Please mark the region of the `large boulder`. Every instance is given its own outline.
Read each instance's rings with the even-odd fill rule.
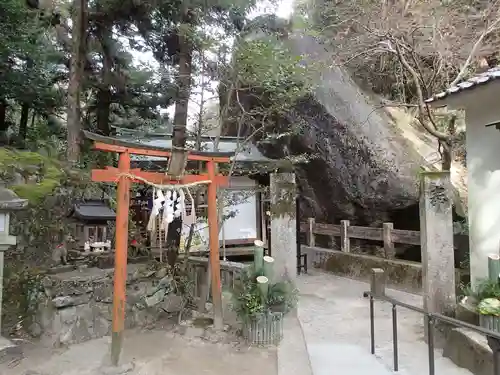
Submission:
[[[309,72],[312,83],[310,92],[297,102],[284,117],[277,121],[281,126],[285,121],[288,125],[297,123],[306,124],[299,134],[269,145],[260,145],[265,156],[278,159],[288,155],[308,154],[314,156],[306,163],[294,165],[301,194],[301,208],[303,216],[315,216],[318,221],[337,222],[342,219],[349,219],[358,224],[369,225],[402,218],[407,222],[400,226],[418,229],[418,174],[421,168],[432,169],[436,168],[427,160],[429,150],[435,150],[434,141],[412,125],[405,124],[404,130],[379,104],[360,89],[345,70],[334,64],[334,52],[328,51],[318,39],[300,32],[284,33],[279,34],[279,43],[284,42],[292,55],[301,56],[301,64],[311,68]],[[245,97],[247,90],[241,90],[239,100],[251,111],[252,98]],[[424,153],[407,133],[417,134],[416,138],[426,144]],[[234,134],[234,126],[226,121],[224,134]],[[262,35],[262,28],[258,28],[258,35]]]

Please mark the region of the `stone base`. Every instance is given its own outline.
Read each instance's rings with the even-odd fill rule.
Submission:
[[[0,364],[9,363],[17,359],[21,359],[23,355],[22,348],[4,337],[0,336]]]
[[[449,331],[443,352],[443,356],[449,358],[457,365],[467,369],[475,375],[489,375],[493,374],[493,354],[486,337],[478,333],[462,328],[456,328]]]
[[[56,346],[64,346],[102,337],[111,334],[113,289],[113,269],[88,268],[51,275],[47,275],[43,281],[43,291],[38,300],[37,308],[38,312],[28,330],[33,336],[38,337],[47,345]],[[173,293],[169,279],[166,275],[166,269],[154,270],[148,269],[147,265],[128,265],[125,314],[125,328],[142,327],[152,325],[162,316],[179,313],[183,307],[182,299]]]

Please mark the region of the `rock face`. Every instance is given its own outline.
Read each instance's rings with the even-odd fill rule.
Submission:
[[[319,84],[314,85],[312,95],[297,106],[295,115],[310,125],[299,143],[310,151],[319,153],[320,157],[298,170],[302,190],[311,203],[313,212],[334,220],[345,219],[364,220],[368,224],[389,220],[391,212],[416,204],[418,197],[418,170],[426,163],[384,111],[379,110],[340,67],[327,63],[332,54],[311,36],[293,35],[289,39],[293,53],[303,56],[304,63],[320,66],[314,78]]]
[[[334,53],[326,50],[320,42],[311,36],[291,33],[287,36],[285,42],[292,54],[302,57],[302,64],[312,67],[312,88],[310,94],[297,103],[284,121],[290,124],[297,123],[306,124],[300,135],[287,140],[286,144],[267,146],[262,151],[268,157],[278,159],[283,158],[287,152],[293,155],[308,154],[317,156],[305,164],[297,165],[295,169],[301,198],[301,217],[313,216],[318,221],[335,223],[345,218],[359,225],[378,225],[382,222],[391,220],[395,214],[403,212],[409,223],[403,227],[418,229],[418,173],[421,166],[430,166],[414,148],[391,118],[365,95],[344,70],[332,64]]]

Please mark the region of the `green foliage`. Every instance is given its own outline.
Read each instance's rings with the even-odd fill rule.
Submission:
[[[462,293],[466,296],[471,297],[478,302],[477,309],[480,314],[500,316],[500,282],[488,279],[482,279],[474,289],[469,285],[463,289]]]
[[[276,283],[269,286],[267,300],[264,301],[260,292],[257,286],[256,279],[261,274],[257,274],[253,266],[250,266],[243,271],[238,279],[232,292],[233,299],[232,302],[232,307],[244,324],[262,314],[269,312],[278,312],[287,313],[296,306],[298,295],[298,291],[291,282],[285,281]]]
[[[308,70],[301,63],[302,57],[293,54],[283,41],[278,40],[276,36],[269,36],[269,37],[256,40],[244,41],[238,46],[236,57],[237,64],[235,68],[238,73],[238,78],[243,86],[247,86],[260,89],[268,95],[266,98],[270,103],[279,103],[288,107],[305,94]]]
[[[5,267],[3,290],[3,300],[10,303],[4,303],[2,313],[2,318],[3,332],[10,334],[17,326],[21,322],[24,327],[28,326],[33,320],[37,311],[37,303],[40,294],[45,292],[42,285],[43,273],[39,269],[28,267],[20,267],[16,264]]]
[[[41,203],[45,197],[52,193],[57,186],[59,186],[63,173],[61,169],[61,164],[56,160],[46,157],[34,152],[19,151],[3,148],[0,151],[0,174],[4,181],[8,182],[14,178],[14,174],[17,174],[26,180],[31,179],[36,180],[31,183],[15,183],[10,187],[20,198],[27,199],[33,205]]]
[[[478,312],[483,315],[487,315],[500,316],[500,300],[496,298],[487,298],[483,300],[478,304]]]
[[[67,217],[75,200],[85,198],[100,198],[103,186],[89,181],[89,171],[70,170],[60,161],[34,152],[22,151],[6,148],[0,148],[0,177],[21,198],[28,199],[29,205],[27,209],[16,213],[12,215],[11,228],[13,234],[18,236],[18,244],[16,249],[12,249],[13,254],[18,252],[23,255],[20,263],[41,264],[49,262],[52,247],[60,242],[64,234],[71,230],[71,223]]]
[[[12,99],[20,103],[27,103],[43,112],[48,109],[52,110],[62,104],[62,97],[60,91],[53,86],[58,81],[61,71],[61,62],[62,56],[51,41],[48,31],[48,26],[41,21],[34,12],[29,11],[22,1],[12,0],[3,0],[0,4],[0,14],[2,14],[2,21],[0,25],[0,30],[2,37],[0,41],[0,99]]]

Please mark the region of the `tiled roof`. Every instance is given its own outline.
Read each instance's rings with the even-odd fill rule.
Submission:
[[[108,207],[106,203],[102,201],[98,200],[88,200],[84,202],[79,202],[74,205],[74,209],[73,214],[77,219],[84,220],[100,220],[104,221],[111,220],[115,220],[116,216],[115,211]]]
[[[444,99],[444,98],[458,93],[487,83],[500,78],[500,65],[490,69],[483,73],[477,75],[469,79],[455,85],[440,93],[434,95],[430,98],[425,101],[428,103],[435,102]]]
[[[250,143],[246,143],[233,157],[236,162],[245,163],[245,162],[254,163],[262,163],[271,162],[274,161],[266,157],[260,152],[256,146]],[[158,138],[156,139],[145,139],[133,140],[139,143],[151,146],[170,148],[172,147],[172,140],[168,138]],[[237,137],[233,139],[221,139],[219,143],[219,150],[222,152],[236,152],[238,148],[238,144]],[[165,160],[165,158],[153,156],[132,155],[132,161],[156,161]],[[202,140],[201,149],[205,151],[214,152],[214,139],[211,140]]]

